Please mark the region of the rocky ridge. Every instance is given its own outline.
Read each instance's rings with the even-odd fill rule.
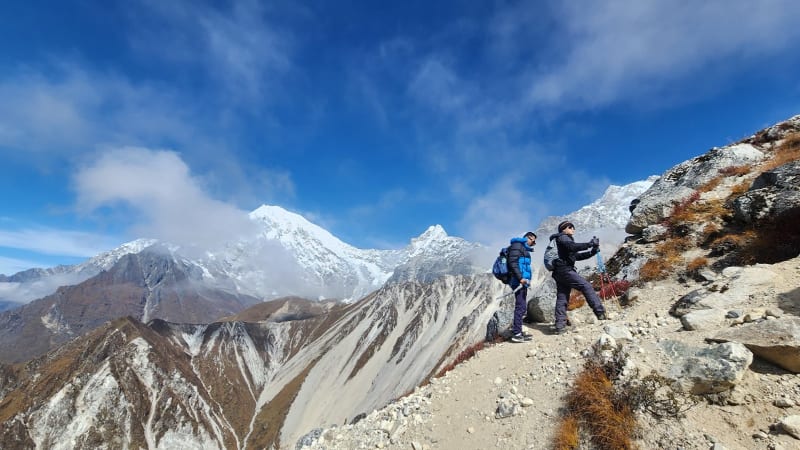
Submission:
[[[800,275],[798,236],[797,162],[800,157],[800,115],[727,147],[719,148],[670,169],[641,196],[626,229],[637,236],[623,245],[609,262],[614,277],[627,277],[636,286],[615,300],[606,300],[610,321],[598,322],[585,306],[570,312],[573,329],[566,335],[552,335],[548,323],[529,324],[534,341],[526,344],[502,343],[481,351],[451,372],[354,424],[315,430],[298,443],[297,449],[392,448],[401,449],[498,448],[523,449],[551,448],[565,397],[588,358],[625,355],[617,384],[629,386],[643,385],[643,376],[658,381],[649,406],[671,404],[669,414],[655,414],[652,409],[637,410],[638,426],[633,434],[637,448],[712,449],[800,449],[800,290],[796,281]],[[771,239],[780,223],[780,240]],[[593,448],[584,437],[580,448]]]
[[[485,448],[529,449],[550,448],[566,392],[588,355],[613,342],[623,345],[629,356],[629,371],[643,376],[655,370],[671,377],[687,408],[683,417],[661,419],[639,412],[638,448],[699,449],[800,449],[800,436],[794,437],[779,424],[800,413],[800,375],[756,357],[748,367],[730,371],[723,365],[714,370],[713,361],[726,361],[715,354],[709,361],[698,358],[699,350],[719,347],[706,341],[719,333],[762,324],[772,327],[793,321],[800,312],[800,292],[793,281],[800,276],[800,257],[774,265],[737,268],[737,275],[721,276],[714,284],[734,289],[741,300],[735,307],[743,312],[741,318],[726,318],[715,327],[687,331],[680,318],[669,314],[671,304],[696,289],[713,284],[665,282],[632,292],[637,297],[630,307],[621,308],[615,301],[606,301],[612,320],[596,322],[587,307],[570,312],[575,326],[567,335],[550,335],[547,325],[528,325],[535,340],[526,344],[501,343],[485,349],[451,371],[380,410],[373,411],[358,423],[317,430],[296,446],[305,449],[432,449]],[[716,390],[727,377],[736,380],[723,391],[691,395],[692,386],[713,385]],[[706,367],[705,373],[678,373],[672,369],[694,366]],[[756,286],[749,284],[753,276],[763,280]],[[797,352],[798,342],[785,343]],[[747,320],[749,325],[734,325]]]

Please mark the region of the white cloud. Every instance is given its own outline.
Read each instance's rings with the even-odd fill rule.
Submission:
[[[465,238],[469,240],[483,243],[492,247],[507,246],[510,238],[522,236],[526,231],[534,230],[545,215],[547,202],[545,197],[533,194],[528,186],[522,187],[509,176],[503,179],[489,189],[485,194],[475,197],[468,206],[464,215],[461,220]]]
[[[133,234],[143,237],[150,237],[181,245],[212,250],[241,236],[254,233],[255,229],[246,212],[226,203],[211,198],[204,190],[198,179],[192,176],[188,167],[176,152],[127,147],[109,151],[80,170],[74,177],[78,209],[90,212],[99,208],[121,206],[132,209],[130,224]]]
[[[690,76],[705,89],[741,74],[742,70],[763,70],[757,64],[790,49],[800,36],[797,20],[800,13],[800,4],[790,0],[773,0],[754,3],[746,0],[716,0],[701,2],[638,2],[632,1],[598,2],[584,0],[560,3],[553,18],[561,25],[553,40],[562,42],[565,47],[563,55],[556,55],[551,64],[542,64],[532,77],[529,100],[540,107],[551,107],[560,110],[580,110],[603,106],[622,100],[633,100],[644,94],[657,95],[664,92],[679,95],[678,83]],[[701,92],[691,92],[688,96],[699,96]],[[682,84],[681,89],[693,89]]]
[[[149,84],[134,84],[114,73],[95,73],[85,70],[74,63],[62,61],[57,63],[48,76],[29,70],[19,71],[0,80],[0,122],[0,146],[12,148],[19,151],[65,157],[94,147],[100,143],[143,142],[166,140],[183,143],[201,141],[196,137],[198,130],[188,125],[193,119],[190,105],[182,104],[170,93]]]
[[[18,230],[0,230],[0,247],[7,247],[32,251],[42,254],[81,257],[90,257],[115,246],[120,244],[114,238],[93,233],[49,228],[29,228]],[[34,267],[32,264],[24,268]]]

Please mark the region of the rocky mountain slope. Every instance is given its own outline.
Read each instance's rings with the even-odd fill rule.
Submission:
[[[412,282],[389,284],[356,303],[312,302],[296,299],[263,303],[220,322],[209,324],[177,324],[155,319],[146,325],[130,317],[114,321],[25,364],[2,367],[0,378],[0,447],[6,449],[49,448],[79,449],[116,448],[288,448],[311,428],[351,420],[406,393],[437,371],[462,348],[480,340],[494,300],[501,290],[489,274],[473,276],[446,276],[429,283]]]
[[[711,151],[667,171],[640,199],[627,228],[638,237],[623,245],[609,262],[614,277],[627,276],[636,285],[621,297],[606,300],[611,321],[598,322],[584,306],[569,312],[573,327],[567,335],[551,335],[549,323],[530,323],[533,342],[524,344],[502,343],[477,352],[476,356],[440,378],[355,423],[314,430],[298,444],[298,448],[319,449],[388,448],[404,449],[467,448],[577,448],[800,449],[800,291],[797,280],[800,275],[800,115],[762,131],[738,143]],[[575,402],[567,406],[567,398],[581,388],[575,383],[591,361],[604,360],[617,371],[606,381],[616,394],[609,402],[624,400],[635,410],[636,426],[630,427],[631,445],[601,446],[587,431],[589,423],[602,421],[598,414],[579,424],[583,434],[570,446],[555,446],[566,441],[563,418],[574,414]]]
[[[477,447],[542,448],[561,432],[562,394],[570,392],[586,361],[603,360],[613,375],[602,386],[617,386],[614,403],[638,393],[639,429],[634,438],[641,448],[790,448],[797,430],[798,314],[799,231],[797,194],[800,116],[759,133],[735,145],[713,150],[669,171],[642,194],[627,229],[637,234],[607,262],[613,277],[626,277],[637,285],[616,302],[609,300],[610,321],[598,323],[585,307],[569,312],[574,329],[567,335],[551,336],[548,323],[532,323],[533,344],[491,346],[444,378],[434,378],[427,387],[415,388],[471,353],[492,325],[500,329],[508,324],[496,312],[509,310],[507,290],[488,274],[444,275],[427,281],[419,278],[440,266],[408,262],[416,256],[423,263],[442,248],[463,252],[458,245],[443,244],[436,227],[407,252],[409,280],[395,280],[354,303],[283,301],[234,314],[212,324],[184,324],[153,320],[145,324],[132,318],[118,319],[25,364],[0,367],[0,448],[386,448],[473,448]],[[181,272],[188,278],[208,275],[189,263]],[[158,306],[158,296],[140,306],[142,313]],[[145,286],[170,277],[143,278]]]

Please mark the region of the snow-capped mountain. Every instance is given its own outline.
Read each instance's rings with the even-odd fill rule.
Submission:
[[[50,268],[35,268],[22,271],[10,276],[0,275],[0,299],[13,304],[22,304],[54,293],[58,287],[78,284],[110,268],[125,255],[138,253],[158,242],[152,239],[138,239],[91,258],[84,262],[76,265],[61,265]]]
[[[34,269],[0,280],[0,300],[24,302],[52,294],[58,286],[77,284],[111,267],[124,256],[159,245],[164,253],[183,264],[194,266],[201,275],[200,279],[209,286],[264,299],[293,295],[311,298],[328,298],[353,301],[379,288],[388,281],[427,280],[446,274],[480,273],[482,268],[474,263],[473,253],[481,245],[449,236],[440,225],[432,226],[402,250],[359,249],[343,242],[321,227],[296,214],[277,206],[262,205],[248,215],[258,225],[259,231],[255,236],[239,237],[224,249],[215,253],[207,252],[200,258],[183,257],[181,248],[149,239],[133,241],[75,266],[62,266],[52,269]]]
[[[636,199],[652,185],[660,177],[656,176],[651,176],[644,180],[634,182],[624,186],[610,185],[601,197],[588,205],[584,206],[578,210],[562,216],[550,216],[542,221],[536,231],[538,236],[545,238],[556,231],[557,225],[564,220],[569,220],[576,225],[576,229],[579,234],[584,234],[592,231],[608,229],[624,230],[630,216],[629,206],[632,200]]]
[[[570,220],[576,227],[575,239],[579,242],[586,242],[593,236],[597,236],[601,243],[601,252],[606,255],[612,255],[622,243],[626,235],[624,229],[630,217],[630,211],[629,207],[632,201],[648,190],[659,177],[651,176],[646,179],[622,186],[610,185],[599,199],[571,213],[561,216],[550,216],[543,220],[535,231],[538,237],[538,241],[541,254],[543,254],[549,238],[553,234],[557,232],[557,225],[564,220]],[[593,261],[586,263],[579,263],[576,267],[580,268],[587,265],[594,265]],[[541,257],[534,258],[538,265],[542,266]]]

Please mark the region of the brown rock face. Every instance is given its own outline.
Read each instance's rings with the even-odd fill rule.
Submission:
[[[208,323],[226,315],[237,313],[258,300],[254,298],[209,287],[200,281],[195,268],[184,265],[156,252],[144,252],[125,256],[111,269],[77,285],[59,288],[56,293],[0,315],[0,362],[21,362],[40,355],[71,339],[84,334],[115,318],[130,316],[143,321],[158,319],[187,323]]]

